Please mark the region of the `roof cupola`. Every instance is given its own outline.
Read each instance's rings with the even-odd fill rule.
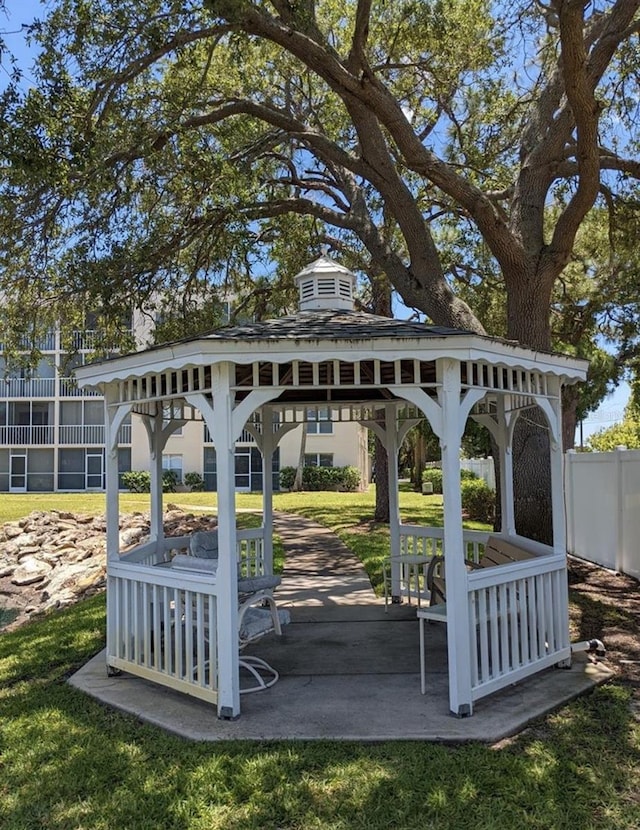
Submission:
[[[336,309],[353,310],[356,284],[356,278],[353,273],[333,260],[323,251],[322,255],[296,275],[294,279],[299,290],[299,311],[310,311],[326,309]]]

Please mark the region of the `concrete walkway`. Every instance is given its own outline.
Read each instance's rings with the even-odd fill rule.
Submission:
[[[276,529],[287,551],[286,567],[276,596],[280,606],[290,608],[292,620],[280,638],[270,635],[246,650],[269,661],[280,673],[280,681],[270,689],[241,697],[242,715],[234,722],[218,720],[212,706],[126,674],[108,679],[102,652],[71,678],[71,683],[99,700],[184,737],[196,740],[248,739],[253,740],[318,739],[371,741],[403,739],[454,742],[474,740],[494,742],[519,731],[532,721],[612,676],[604,665],[591,663],[583,654],[576,657],[570,670],[549,670],[476,703],[472,718],[458,719],[449,714],[446,638],[445,625],[428,625],[428,694],[420,695],[418,623],[413,605],[395,605],[385,611],[383,600],[376,598],[361,564],[332,532],[301,517],[281,514],[276,517]]]

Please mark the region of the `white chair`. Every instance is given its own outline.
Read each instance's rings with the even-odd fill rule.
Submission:
[[[278,608],[272,593],[281,582],[281,577],[274,575],[265,575],[249,577],[238,576],[239,627],[238,634],[240,651],[272,631],[279,636],[282,634],[282,627],[290,622],[289,611]],[[171,561],[172,568],[208,573],[216,573],[218,565],[218,554],[217,531],[203,531],[192,534],[189,555],[178,554]],[[240,693],[244,694],[265,689],[275,684],[279,678],[279,673],[264,660],[253,655],[240,654],[240,668],[246,670],[251,678],[250,685],[241,688]]]

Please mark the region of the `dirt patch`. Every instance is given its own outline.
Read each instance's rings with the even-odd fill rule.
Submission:
[[[622,681],[633,688],[637,714],[640,703],[640,583],[631,577],[610,571],[573,557],[569,557],[569,577],[571,608],[572,639],[581,640],[596,638],[603,641],[607,651],[606,663],[615,670]]]

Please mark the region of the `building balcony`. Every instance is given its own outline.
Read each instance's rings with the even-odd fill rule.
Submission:
[[[60,445],[103,445],[105,441],[105,429],[104,425],[60,425],[58,428],[58,439]]]
[[[18,378],[8,378],[0,382],[0,397],[13,398],[53,398],[55,395],[55,378],[34,378],[30,379]]]
[[[32,350],[32,346],[41,351],[56,351],[56,336],[55,332],[48,332],[48,333],[37,338],[33,344],[27,338],[23,338],[19,345],[21,349],[28,351]],[[4,343],[0,343],[0,353],[4,352]]]
[[[101,392],[86,388],[82,389],[78,388],[74,378],[68,377],[60,377],[59,397],[99,397]]]
[[[28,426],[5,425],[0,427],[0,445],[9,446],[42,445],[51,445],[55,443],[55,427],[46,425]]]
[[[105,344],[102,340],[102,333],[96,330],[87,329],[74,331],[72,335],[72,343],[74,348],[80,351],[94,351],[98,345],[101,349],[105,349]],[[114,344],[106,346],[108,351],[118,352],[119,348]],[[133,336],[133,329],[126,332],[129,336]]]
[[[60,445],[79,445],[83,446],[94,445],[105,445],[106,434],[104,425],[60,425],[58,428],[58,440]],[[119,429],[118,440],[119,444],[131,444],[131,424],[125,424]]]
[[[0,446],[55,445],[57,436],[57,444],[61,446],[104,446],[105,440],[105,425],[61,425],[57,427],[51,426],[30,426],[2,425],[0,429]],[[120,445],[131,444],[131,424],[125,424],[120,428],[118,439]]]
[[[256,446],[255,438],[253,436],[249,431],[243,430],[241,434],[236,443],[239,444],[248,444]],[[203,439],[204,443],[208,444],[213,443],[209,429],[206,425],[203,425],[204,429],[204,434]]]

